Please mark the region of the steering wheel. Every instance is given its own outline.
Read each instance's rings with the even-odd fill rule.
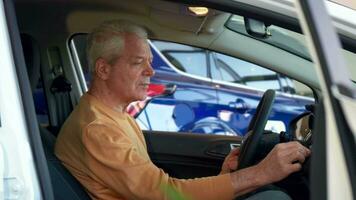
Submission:
[[[256,111],[249,125],[248,130],[249,133],[244,137],[242,145],[240,150],[240,154],[238,158],[238,169],[242,169],[253,165],[254,158],[257,152],[257,147],[262,136],[269,116],[272,109],[272,107],[275,97],[275,91],[269,88],[263,95],[256,109]]]

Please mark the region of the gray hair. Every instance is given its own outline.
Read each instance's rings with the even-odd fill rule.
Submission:
[[[143,39],[147,39],[147,34],[146,30],[142,27],[127,21],[121,20],[113,20],[111,21],[107,21],[95,28],[93,30],[88,36],[87,45],[87,55],[89,70],[92,74],[95,70],[95,63],[98,58],[103,58],[109,63],[113,64],[117,59],[122,50],[124,44],[124,40],[125,34],[130,33],[134,34]]]

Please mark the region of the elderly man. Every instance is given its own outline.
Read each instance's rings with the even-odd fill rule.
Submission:
[[[225,160],[220,175],[209,177],[183,180],[170,177],[152,163],[147,152],[145,140],[139,127],[134,120],[124,110],[130,102],[145,99],[150,77],[154,75],[154,71],[151,65],[152,57],[145,30],[138,26],[122,21],[110,21],[102,24],[89,35],[87,49],[89,65],[93,76],[89,91],[83,95],[78,104],[64,124],[58,137],[55,148],[56,155],[87,190],[92,199],[168,199],[166,186],[173,188],[190,199],[202,199],[207,200],[214,199],[232,199],[237,196],[253,190],[259,187],[282,179],[301,168],[301,164],[309,154],[309,150],[295,142],[278,145],[257,165],[230,173],[230,170],[236,169],[238,150],[232,151]]]

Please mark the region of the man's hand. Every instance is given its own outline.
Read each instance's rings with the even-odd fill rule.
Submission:
[[[237,168],[238,164],[237,160],[240,153],[240,149],[238,148],[234,148],[236,149],[232,149],[228,155],[226,157],[223,163],[222,168],[220,174],[230,173],[231,171],[235,171]]]
[[[298,171],[302,168],[302,164],[305,160],[310,154],[310,150],[302,145],[298,142],[290,142],[286,143],[277,144],[268,155],[256,166],[258,170],[260,178],[266,182],[266,184],[272,183],[280,180],[286,177],[290,174],[294,172]]]
[[[246,193],[268,184],[281,180],[287,176],[292,173],[300,170],[302,166],[301,165],[310,154],[310,150],[305,147],[298,142],[290,142],[288,143],[283,143],[276,145],[268,155],[257,165],[242,169],[234,172],[230,174],[231,178],[232,184],[235,190],[235,195],[239,196]],[[229,158],[231,153],[230,153],[225,160],[224,164],[228,163]],[[237,160],[237,156],[235,156],[235,160]],[[237,168],[237,161],[236,166]]]

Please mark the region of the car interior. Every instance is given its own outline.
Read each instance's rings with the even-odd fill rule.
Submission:
[[[42,90],[44,101],[34,96],[34,102],[43,102],[48,110],[41,112],[37,110],[37,120],[50,176],[55,199],[90,199],[84,188],[68,171],[54,155],[54,146],[56,138],[61,126],[82,95],[87,89],[86,83],[77,53],[73,51],[71,38],[76,34],[88,34],[92,28],[107,20],[118,19],[123,19],[131,21],[143,26],[148,30],[150,39],[175,42],[212,50],[243,59],[280,73],[299,81],[312,89],[316,104],[308,106],[306,111],[290,122],[288,131],[277,133],[264,130],[274,100],[274,96],[280,94],[272,90],[267,90],[261,99],[255,115],[249,125],[251,133],[249,138],[244,138],[244,149],[251,149],[240,160],[241,168],[253,165],[262,159],[277,143],[296,140],[308,147],[312,148],[313,128],[324,121],[323,117],[315,118],[316,111],[319,104],[320,88],[313,62],[310,57],[304,57],[299,54],[268,43],[263,41],[257,30],[250,30],[254,34],[240,34],[225,25],[234,13],[249,19],[253,17],[257,20],[264,19],[266,23],[275,24],[301,34],[301,30],[296,20],[280,19],[266,13],[260,8],[249,9],[232,3],[232,7],[201,2],[193,4],[189,1],[136,0],[126,1],[106,0],[108,1],[90,0],[56,1],[41,0],[15,0],[15,10],[27,72],[33,94]],[[171,176],[179,178],[189,178],[209,176],[218,174],[221,165],[225,157],[233,147],[240,146],[242,138],[230,136],[194,134],[187,134],[159,131],[144,131],[149,154],[153,162]],[[294,199],[309,199],[311,190],[309,177],[310,171],[310,161],[306,160],[302,170],[273,185],[285,191]],[[350,66],[356,62],[355,48],[351,46],[342,50]],[[210,8],[208,14],[200,16],[188,10],[188,6],[205,6]],[[352,77],[356,77],[356,71],[352,70]]]

